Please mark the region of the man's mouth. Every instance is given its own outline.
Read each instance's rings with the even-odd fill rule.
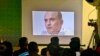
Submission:
[[[51,27],[46,27],[49,29],[51,29]]]

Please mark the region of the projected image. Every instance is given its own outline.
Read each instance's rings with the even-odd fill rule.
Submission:
[[[74,12],[67,12],[63,11],[65,12],[61,11],[32,11],[32,23],[33,31],[33,35],[64,35],[62,36],[66,35],[67,37],[67,35],[72,36],[74,36]]]

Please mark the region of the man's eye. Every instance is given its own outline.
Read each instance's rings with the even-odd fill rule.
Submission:
[[[53,21],[56,19],[52,18],[49,20]]]
[[[47,19],[45,19],[45,22],[47,22]]]

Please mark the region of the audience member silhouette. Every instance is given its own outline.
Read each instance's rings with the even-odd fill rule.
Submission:
[[[46,56],[47,48],[48,47],[44,48],[41,50],[41,54],[42,56]]]
[[[58,46],[59,46],[59,39],[56,35],[55,37],[52,37],[50,41],[51,41],[50,45],[51,44]]]
[[[50,49],[54,50],[55,52],[55,49],[59,49],[58,50],[58,55],[62,56],[60,55],[62,55],[63,47],[62,49],[59,45],[59,38],[56,36],[53,37],[49,40],[51,41],[45,49],[44,47],[41,51],[41,55],[46,56],[47,52],[50,51],[51,53],[51,50]],[[51,48],[52,46],[54,49]]]
[[[50,43],[47,48],[46,56],[59,56],[59,46],[54,45]]]
[[[0,56],[13,56],[13,50],[12,45],[9,41],[5,41],[1,43],[0,44]]]
[[[6,47],[5,54],[3,55],[8,56],[13,56],[13,50],[11,42],[7,41],[4,41],[3,43]]]
[[[41,56],[39,55],[38,54],[39,51],[37,43],[32,41],[32,43],[31,41],[28,45],[29,53],[30,54],[26,56]]]
[[[19,46],[20,46],[20,49],[15,51],[15,50],[13,54],[14,56],[20,56],[21,54],[26,55],[26,52],[28,52],[27,46],[28,47],[28,41],[26,37],[22,37],[19,39]],[[25,54],[24,53],[25,53]]]
[[[99,54],[94,50],[90,48],[87,49],[80,53],[82,54],[79,56],[99,56]]]
[[[63,48],[62,49],[59,45],[59,38],[57,36],[53,36],[55,37],[52,37],[50,41],[51,41],[48,45],[46,50],[46,54],[45,52],[46,56],[49,51],[49,54],[54,56],[54,55],[58,56],[56,55],[62,56]],[[57,51],[55,54],[51,51]],[[43,51],[43,50],[42,49],[42,51]],[[45,56],[45,55],[44,54],[44,56]]]
[[[4,56],[6,50],[6,46],[2,43],[0,41],[0,56]]]
[[[74,52],[79,51],[80,51],[80,41],[79,37],[73,37],[71,40],[70,44],[69,45],[71,50],[76,51]]]
[[[72,50],[68,48],[65,48],[63,53],[62,56],[76,56],[76,53]]]
[[[80,50],[80,39],[77,37],[73,37],[72,39],[71,37],[71,42],[69,44],[70,48],[65,48],[63,55],[64,56],[76,56],[76,52]]]

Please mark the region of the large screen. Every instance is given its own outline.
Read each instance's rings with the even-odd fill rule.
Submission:
[[[40,0],[22,0],[22,36],[24,36],[28,38],[28,40],[30,42],[30,41],[34,41],[37,42],[38,44],[47,44],[50,43],[50,39],[51,39],[51,37],[53,37],[53,36],[58,36],[59,37],[59,42],[60,44],[68,44],[70,41],[71,38],[73,38],[73,37],[80,37],[81,38],[82,37],[82,8],[83,8],[82,5],[83,4],[82,0],[75,0],[74,2],[73,0],[41,0],[41,1]],[[51,14],[49,14],[49,16],[47,16],[48,14],[47,12],[51,12],[52,11],[52,13]],[[53,15],[52,13],[54,13]],[[51,15],[52,14],[52,16]],[[52,17],[52,16],[54,16]],[[59,13],[58,12],[59,12]],[[58,13],[58,14],[57,13]],[[59,16],[58,16],[59,15]]]
[[[72,10],[71,12],[65,11],[32,11],[32,29],[33,35],[57,35],[62,36],[60,35],[65,36],[63,35],[68,36],[74,36],[74,13]]]

